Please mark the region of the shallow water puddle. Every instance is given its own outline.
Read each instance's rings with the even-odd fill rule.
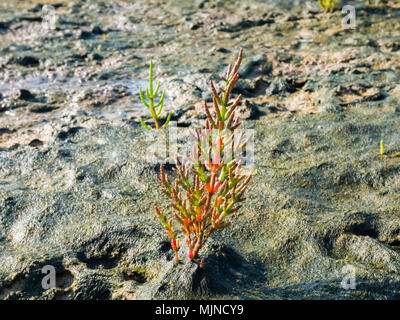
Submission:
[[[139,88],[145,89],[148,85],[148,81],[146,80],[127,78],[102,80],[84,81],[81,78],[68,76],[62,77],[49,75],[40,74],[28,76],[16,82],[2,83],[0,87],[0,94],[5,95],[10,95],[15,94],[21,89],[28,90],[35,94],[60,92],[69,95],[71,102],[66,106],[51,113],[57,118],[66,112],[75,110],[78,111],[82,109],[81,101],[89,101],[92,97],[84,98],[85,92],[89,90],[98,91],[101,95],[105,92],[121,88],[129,94],[131,98],[117,98],[115,102],[109,105],[88,110],[84,110],[91,116],[108,120],[115,120],[128,119],[141,113],[145,108],[141,102],[139,96]],[[9,110],[4,113],[8,117],[16,116],[21,117],[20,113],[13,110]],[[170,100],[166,92],[166,102]]]
[[[140,87],[144,88],[147,84],[146,80],[133,79],[129,78],[125,78],[114,80],[83,81],[80,78],[67,76],[66,77],[50,76],[40,74],[38,75],[28,76],[25,78],[15,82],[9,83],[2,83],[0,87],[0,93],[4,94],[8,94],[16,92],[20,89],[24,89],[36,92],[41,92],[45,91],[48,92],[61,91],[67,93],[86,89],[103,88],[113,86],[120,85],[127,89],[132,94],[138,94]]]

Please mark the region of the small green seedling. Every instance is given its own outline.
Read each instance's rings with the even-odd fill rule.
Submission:
[[[333,11],[338,1],[339,0],[318,0],[319,3],[322,9],[323,8],[326,12],[330,11]]]
[[[153,91],[153,64],[150,60],[149,84],[149,88],[146,89],[146,95],[148,102],[145,99],[143,93],[141,89],[139,89],[140,94],[140,98],[142,102],[150,111],[150,113],[155,122],[155,127],[157,130],[160,128],[159,121],[164,102],[165,94],[165,90],[163,90],[160,100],[156,105],[154,100],[159,90],[160,86],[160,82],[158,82],[157,86],[155,91]],[[146,124],[140,117],[139,119],[144,128],[150,131],[154,130]],[[161,128],[165,128],[168,124],[172,115],[172,111],[168,116],[165,122]]]
[[[385,155],[384,148],[384,144],[382,139],[380,142],[380,155],[384,156]],[[400,157],[400,152],[398,152],[394,154],[388,157],[396,158],[394,157]]]

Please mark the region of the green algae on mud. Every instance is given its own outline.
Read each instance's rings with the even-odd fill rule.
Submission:
[[[76,79],[74,91],[62,90],[52,95],[39,88],[30,88],[38,101],[28,102],[3,92],[0,115],[0,299],[43,299],[227,298],[252,299],[398,299],[400,274],[400,198],[400,159],[389,157],[400,151],[399,120],[399,25],[394,22],[400,11],[392,0],[371,9],[361,1],[355,3],[358,11],[356,30],[342,30],[340,9],[329,15],[307,7],[301,12],[281,4],[244,1],[239,6],[232,1],[134,2],[112,1],[106,4],[92,1],[85,4],[66,4],[57,8],[60,19],[57,31],[41,35],[33,34],[41,26],[33,19],[41,14],[25,1],[23,9],[1,10],[0,22],[6,21],[7,28],[0,30],[1,81],[11,86],[37,74]],[[244,95],[243,109],[244,127],[256,130],[255,155],[257,174],[249,187],[246,207],[234,217],[238,223],[214,236],[205,251],[206,268],[204,272],[189,263],[174,264],[172,251],[152,209],[155,203],[170,211],[155,178],[158,165],[146,160],[150,139],[142,131],[134,106],[139,98],[127,89],[101,90],[105,82],[121,85],[120,79],[147,79],[147,60],[152,57],[157,67],[156,73],[166,85],[169,107],[185,142],[186,126],[197,127],[203,115],[198,107],[207,97],[207,82],[223,71],[238,46],[246,47],[238,92]],[[54,264],[60,281],[55,290],[43,290],[40,285],[42,266]],[[349,265],[355,269],[356,290],[345,290],[341,283]],[[12,59],[21,55],[39,57],[39,66],[21,66]],[[101,83],[100,88],[79,88],[78,79]],[[134,110],[128,115],[103,116],[125,108]],[[90,34],[94,25],[100,26],[108,36]],[[384,140],[386,157],[381,157],[379,143]],[[90,54],[95,51],[104,58],[96,61]],[[119,25],[115,15],[127,17]]]

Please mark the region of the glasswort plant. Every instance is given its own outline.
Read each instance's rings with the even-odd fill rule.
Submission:
[[[148,100],[147,103],[145,99],[143,93],[139,88],[140,98],[142,102],[150,111],[151,116],[155,122],[155,129],[159,129],[160,126],[158,121],[160,118],[161,112],[163,108],[164,101],[165,95],[165,90],[163,90],[160,100],[156,105],[154,99],[159,91],[160,85],[159,80],[155,91],[153,91],[153,64],[150,60],[149,83],[149,88],[146,88],[146,96]],[[172,112],[170,112],[165,122],[161,128],[165,128],[168,124],[172,116]],[[146,124],[140,117],[139,119],[144,128],[150,131],[154,130]]]
[[[253,174],[244,174],[240,157],[242,151],[246,147],[247,141],[243,141],[243,135],[236,139],[234,132],[241,124],[236,114],[236,110],[241,98],[241,94],[234,100],[230,100],[230,94],[239,78],[238,70],[241,62],[243,49],[241,49],[235,66],[229,65],[227,76],[220,76],[224,84],[217,93],[214,83],[210,80],[210,85],[213,95],[213,114],[205,101],[204,108],[207,117],[205,121],[205,129],[195,129],[191,134],[195,141],[192,153],[185,162],[176,158],[176,167],[174,171],[177,175],[175,182],[171,182],[162,165],[160,167],[160,175],[156,175],[162,186],[162,192],[172,201],[171,206],[174,210],[174,217],[184,235],[188,249],[188,256],[190,260],[195,259],[211,234],[229,226],[231,222],[226,220],[241,208],[241,202],[245,201],[244,194]],[[175,252],[175,258],[178,262],[179,241],[176,233],[173,229],[172,219],[168,219],[156,205],[155,209],[158,217],[164,226],[171,241],[172,248]]]

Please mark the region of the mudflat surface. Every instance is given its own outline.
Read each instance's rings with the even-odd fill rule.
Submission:
[[[396,155],[400,150],[400,5],[398,1],[381,1],[368,5],[363,1],[348,2],[356,9],[356,27],[348,30],[342,23],[341,3],[333,13],[322,12],[317,1],[142,1],[94,1],[80,2],[0,1],[0,299],[149,299],[168,298],[303,299],[398,299],[400,294],[400,158]],[[243,93],[241,109],[243,128],[255,131],[254,165],[257,172],[249,187],[245,206],[231,217],[232,226],[214,235],[202,253],[207,260],[204,270],[186,261],[176,265],[168,240],[153,210],[154,203],[167,212],[172,212],[155,178],[158,168],[148,151],[158,138],[144,133],[137,117],[149,119],[139,100],[138,89],[146,86],[149,59],[154,61],[156,79],[166,91],[165,113],[171,110],[183,144],[187,128],[201,127],[204,117],[202,102],[211,98],[208,81],[217,78],[235,58],[240,47],[244,47],[244,57],[235,94]],[[41,285],[44,265],[53,265],[57,271],[57,288],[44,290]],[[54,7],[55,25],[48,26],[48,3]],[[347,278],[355,289],[345,290],[342,283]],[[380,140],[384,143],[384,155],[380,154]]]

